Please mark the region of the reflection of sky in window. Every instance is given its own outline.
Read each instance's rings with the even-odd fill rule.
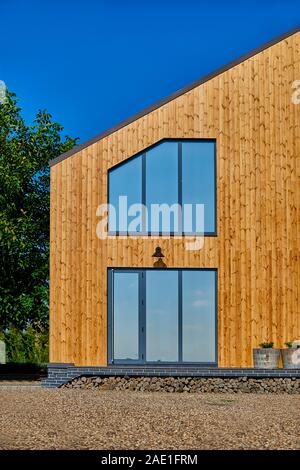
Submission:
[[[178,272],[174,271],[146,271],[146,329],[147,333],[146,344],[146,356],[148,361],[178,361]]]
[[[115,273],[114,276],[114,359],[138,359],[138,328],[139,308],[138,287],[139,273]]]
[[[187,362],[215,362],[215,271],[183,271],[183,278],[182,283],[183,287],[183,360]]]
[[[174,216],[172,216],[170,225],[169,218],[165,223],[161,216],[160,218],[158,228],[151,223],[151,213],[150,204],[165,204],[172,205],[178,203],[178,142],[164,142],[147,152],[146,157],[146,203],[148,210],[149,227],[153,231],[174,232]]]
[[[215,191],[214,158],[215,144],[212,142],[183,142],[182,147],[182,184],[183,204],[204,204],[204,232],[215,232]],[[194,233],[196,229],[195,218],[195,207],[193,207],[192,230]],[[189,227],[184,226],[184,231],[190,231]]]
[[[127,224],[123,227],[119,227],[119,213],[118,209],[119,203],[119,196],[127,196],[128,209],[133,204],[142,203],[142,161],[141,157],[137,157],[116,168],[109,173],[109,203],[113,205],[116,209],[116,229],[114,226],[112,217],[109,217],[109,227],[112,232],[116,230],[127,231]],[[128,225],[131,220],[136,217],[128,217]],[[124,217],[127,217],[127,214],[123,214]],[[141,232],[141,227],[137,230]]]
[[[204,232],[215,232],[215,142],[182,141],[182,203],[190,206],[185,212],[184,224],[183,228],[186,233],[202,233],[203,229],[199,212],[197,216],[196,204],[204,204]],[[148,211],[148,231],[167,233],[177,231],[178,225],[178,214],[175,209],[165,212],[165,218],[159,210],[159,221],[155,218],[151,221],[151,204],[158,205],[172,206],[179,203],[178,196],[178,141],[167,141],[156,146],[146,152],[146,203]],[[119,226],[119,196],[127,196],[127,207],[142,203],[142,156],[137,156],[109,172],[109,201],[116,209],[116,225],[111,214],[109,218],[109,227],[111,232],[117,231],[126,232],[131,221],[136,219],[140,214],[137,206],[133,210],[132,215],[128,216],[127,211],[122,212],[123,222]],[[130,226],[130,231],[141,232],[142,226],[138,223]]]
[[[216,272],[208,270],[183,270],[182,274],[183,362],[215,362],[215,280]],[[146,270],[146,360],[150,362],[154,361],[171,362],[178,362],[178,271],[173,271]],[[138,359],[139,309],[139,274],[135,272],[119,273],[115,271],[114,278],[114,359]]]

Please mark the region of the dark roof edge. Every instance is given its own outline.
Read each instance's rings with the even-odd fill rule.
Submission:
[[[300,31],[300,25],[284,33],[243,55],[236,60],[232,61],[216,70],[174,92],[170,95],[160,100],[139,112],[106,130],[92,138],[55,158],[50,161],[50,166],[53,166],[58,163],[109,135],[119,130],[129,124],[153,111],[180,96],[210,80],[236,66],[266,49],[276,44],[294,34]]]

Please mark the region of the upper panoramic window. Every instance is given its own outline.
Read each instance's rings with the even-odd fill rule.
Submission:
[[[125,161],[109,170],[109,232],[113,234],[132,234],[136,235],[149,234],[166,235],[170,234],[181,235],[216,235],[216,171],[215,140],[166,140]]]

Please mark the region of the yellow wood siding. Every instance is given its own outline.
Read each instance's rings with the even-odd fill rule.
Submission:
[[[272,340],[277,347],[282,347],[285,341],[300,338],[300,132],[300,105],[294,105],[291,100],[293,80],[300,79],[300,34],[299,32],[144,116],[61,162],[51,168],[50,362],[73,362],[78,365],[107,365],[107,267],[153,267],[152,253],[158,241],[138,238],[99,240],[96,235],[97,205],[107,202],[107,172],[109,168],[164,138],[215,138],[217,143],[217,223],[218,237],[206,237],[204,248],[198,251],[187,251],[183,239],[161,239],[159,243],[166,257],[168,267],[218,267],[218,366],[241,367],[252,366],[252,348],[262,341]]]

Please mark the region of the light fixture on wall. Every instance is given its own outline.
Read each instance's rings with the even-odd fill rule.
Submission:
[[[155,251],[152,256],[153,257],[160,258],[164,257],[164,255],[161,250],[161,247],[157,246],[155,249]]]
[[[153,257],[158,259],[154,262],[153,266],[159,268],[166,268],[167,266],[162,259],[164,256],[164,254],[162,252],[161,247],[157,246],[152,256]]]

